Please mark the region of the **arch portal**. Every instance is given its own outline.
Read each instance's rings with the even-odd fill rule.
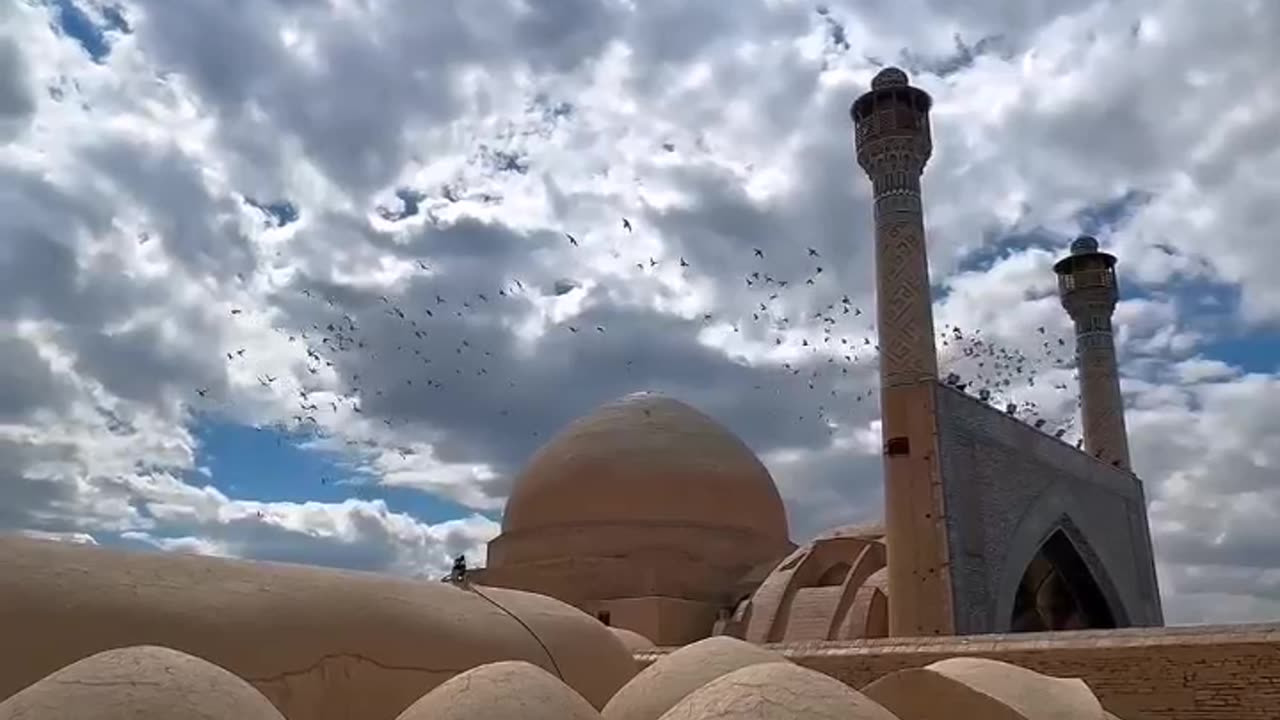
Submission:
[[[1117,628],[1116,614],[1110,606],[1097,580],[1070,538],[1060,528],[1053,531],[1041,545],[1025,569],[1014,598],[1011,626],[1012,632],[1026,632]]]

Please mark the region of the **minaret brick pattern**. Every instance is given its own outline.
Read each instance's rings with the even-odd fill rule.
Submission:
[[[1100,251],[1097,240],[1089,236],[1081,236],[1072,242],[1070,254],[1053,267],[1058,275],[1061,301],[1075,324],[1077,369],[1079,377],[1084,450],[1100,460],[1127,470],[1131,469],[1123,402],[1112,325],[1112,317],[1118,298],[1114,256]]]
[[[887,67],[873,78],[870,91],[858,98],[852,106],[857,161],[872,182],[874,203],[877,316],[880,355],[882,431],[884,442],[885,519],[888,544],[890,634],[896,636],[953,635],[955,626],[943,494],[937,456],[937,421],[935,411],[937,364],[921,196],[921,175],[933,149],[929,123],[930,95],[910,85],[904,71]]]
[[[937,364],[919,178],[933,150],[928,114],[932,99],[925,92],[907,84],[906,74],[892,67],[876,75],[871,90],[853,104],[857,160],[872,182],[874,199],[877,315],[882,385],[888,387],[937,378]]]

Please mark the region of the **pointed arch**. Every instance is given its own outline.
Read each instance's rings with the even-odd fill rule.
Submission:
[[[1098,552],[1088,539],[1093,536],[1089,519],[1069,493],[1055,487],[1044,492],[1026,510],[1006,545],[1007,551],[1001,562],[992,590],[997,594],[988,603],[988,626],[994,632],[1011,632],[1015,605],[1024,575],[1055,533],[1060,533],[1073,552],[1067,554],[1059,539],[1050,546],[1055,556],[1074,567],[1068,573],[1079,578],[1081,564],[1090,581],[1087,585],[1100,593],[1111,616],[1112,627],[1127,627],[1131,625],[1131,614],[1122,594],[1114,583],[1104,558],[1111,555]],[[1076,518],[1084,520],[1078,525]]]
[[[1086,562],[1062,528],[1058,527],[1053,530],[1040,546],[1024,571],[1015,595],[1009,629],[1015,632],[1091,629],[1108,629],[1116,627],[1116,617]]]

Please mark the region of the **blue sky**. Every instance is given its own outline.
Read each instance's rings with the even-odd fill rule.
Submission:
[[[1238,367],[1246,373],[1273,373],[1280,372],[1280,333],[1272,331],[1255,331],[1242,328],[1207,343],[1203,348],[1204,355]]]
[[[211,470],[212,479],[194,472],[190,480],[195,484],[211,484],[232,498],[250,496],[264,502],[339,502],[354,495],[363,499],[383,499],[391,511],[408,513],[426,522],[435,523],[471,514],[474,510],[414,489],[380,486],[371,483],[371,477],[346,461],[343,456],[307,446],[310,438],[270,428],[257,428],[201,417],[194,426],[193,433],[198,443],[196,466]],[[360,488],[353,493],[352,486]]]
[[[90,57],[96,62],[102,62],[111,52],[111,32],[130,33],[130,27],[120,8],[114,5],[104,5],[99,18],[94,18],[73,0],[47,0],[48,4],[55,9],[59,29],[66,35],[76,40]]]

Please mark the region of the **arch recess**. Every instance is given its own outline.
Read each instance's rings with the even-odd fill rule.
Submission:
[[[819,587],[838,586],[843,584],[852,568],[849,562],[841,561],[836,563],[826,570],[822,574],[813,585]]]
[[[1082,514],[1079,506],[1069,494],[1055,487],[1042,494],[1026,511],[1006,544],[1007,551],[993,577],[994,583],[991,589],[995,594],[988,606],[988,626],[992,632],[1011,632],[1015,602],[1025,574],[1052,536],[1059,531],[1091,578],[1092,584],[1104,599],[1113,621],[1112,627],[1127,627],[1131,625],[1130,613],[1123,594],[1115,584],[1104,560],[1111,557],[1106,548],[1094,548],[1088,540],[1092,535],[1088,514]],[[1053,553],[1061,551],[1055,540]],[[1081,518],[1085,521],[1079,525],[1075,518]]]
[[[1026,632],[1116,628],[1116,617],[1096,579],[1082,556],[1065,532],[1060,527],[1053,530],[1041,545],[1024,571],[1014,598],[1010,627],[1013,632]]]

